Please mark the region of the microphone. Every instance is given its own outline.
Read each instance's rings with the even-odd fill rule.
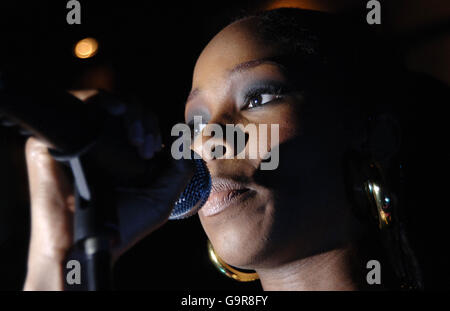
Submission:
[[[123,119],[112,115],[94,103],[87,104],[67,92],[46,89],[34,83],[19,83],[10,79],[5,81],[0,70],[0,123],[3,115],[30,133],[48,145],[50,154],[57,160],[69,164],[73,174],[75,187],[74,244],[83,251],[87,280],[87,290],[100,290],[111,289],[112,279],[111,274],[112,261],[111,242],[116,241],[117,233],[128,234],[119,229],[120,223],[117,218],[118,209],[108,207],[114,204],[111,189],[120,188],[146,186],[150,180],[163,180],[165,164],[172,164],[165,147],[150,160],[140,158],[137,151],[128,143],[123,126]],[[203,160],[191,157],[195,167],[195,172],[189,183],[173,206],[169,219],[182,219],[196,214],[206,201],[211,190],[211,178]],[[23,89],[23,85],[35,87]]]
[[[193,159],[195,166],[195,171],[194,175],[176,202],[169,218],[169,220],[183,219],[195,215],[198,211],[206,202],[209,196],[211,188],[211,177],[207,168],[203,160],[201,159]]]
[[[45,142],[53,154],[64,155],[74,155],[81,154],[93,144],[97,144],[103,139],[102,130],[105,124],[118,121],[111,121],[106,112],[95,105],[87,104],[67,92],[62,91],[45,89],[40,86],[25,90],[15,87],[20,83],[12,83],[3,79],[0,71],[0,122],[4,121],[16,123],[32,135]],[[106,178],[114,180],[118,183],[138,183],[151,177],[159,163],[155,160],[144,160],[138,157],[137,153],[130,146],[118,145],[119,139],[114,140],[106,138],[107,142],[101,142],[102,146],[97,148],[100,152],[95,157],[103,163],[103,167],[114,167],[114,172],[105,173]],[[203,160],[193,158],[195,173],[188,184],[175,203],[169,218],[171,220],[182,219],[195,215],[208,199],[211,187],[211,178],[208,170]],[[108,157],[103,156],[108,153]],[[119,131],[115,134],[120,135]]]

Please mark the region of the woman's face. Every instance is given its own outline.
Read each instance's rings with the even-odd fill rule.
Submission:
[[[336,123],[332,109],[321,107],[306,108],[301,85],[295,85],[288,77],[286,64],[280,64],[276,60],[281,53],[276,47],[259,38],[255,19],[247,19],[228,26],[215,37],[202,52],[195,66],[192,89],[186,104],[185,117],[188,124],[193,122],[195,116],[202,116],[203,123],[224,125],[229,124],[256,125],[267,124],[268,132],[258,130],[258,135],[279,152],[279,167],[274,170],[260,170],[261,158],[259,154],[256,159],[214,159],[206,161],[212,177],[213,189],[209,200],[199,212],[201,222],[218,255],[229,264],[248,269],[262,268],[277,265],[323,251],[343,241],[347,231],[347,212],[341,205],[343,193],[339,159],[339,131],[333,128]],[[194,136],[193,149],[204,156],[214,145],[222,145],[229,152],[234,146],[224,141],[217,141],[212,145],[206,143],[213,138],[201,135]],[[273,123],[279,126],[278,141],[274,140],[270,130]],[[245,154],[255,147],[247,143]]]

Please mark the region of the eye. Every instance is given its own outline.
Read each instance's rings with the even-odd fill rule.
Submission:
[[[279,100],[280,99],[284,98],[284,94],[287,94],[287,85],[277,82],[264,82],[262,83],[258,83],[256,86],[252,87],[246,91],[243,101],[242,109],[251,109],[265,105]]]
[[[254,95],[247,100],[245,104],[245,109],[249,109],[264,105],[268,103],[281,98],[281,95],[269,94],[257,94],[259,95]]]

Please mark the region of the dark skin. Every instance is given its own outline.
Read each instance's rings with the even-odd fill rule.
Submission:
[[[271,141],[269,132],[267,144],[273,148],[279,148],[280,160],[279,168],[272,171],[258,171],[262,159],[222,159],[206,160],[214,183],[219,177],[223,181],[231,181],[245,188],[247,194],[217,213],[208,216],[204,208],[199,213],[201,222],[218,255],[229,264],[239,267],[257,270],[264,290],[355,290],[364,276],[352,274],[354,241],[358,238],[358,226],[346,202],[341,163],[346,138],[339,128],[340,120],[331,105],[309,102],[303,94],[301,85],[296,85],[288,74],[289,65],[274,61],[281,52],[276,46],[259,38],[254,19],[248,19],[231,24],[220,32],[203,51],[195,66],[192,91],[187,101],[185,117],[188,124],[195,115],[201,115],[208,124],[279,124],[279,142]],[[62,289],[63,279],[61,263],[71,244],[73,197],[58,166],[48,154],[46,146],[32,138],[27,145],[27,159],[30,182],[32,210],[32,231],[29,260],[29,268],[24,289],[30,290]],[[192,148],[201,154],[210,138],[197,135]],[[265,88],[248,95],[248,90],[262,84]],[[227,144],[218,140],[215,144]],[[246,154],[251,147],[246,145]],[[233,146],[225,146],[229,151]]]
[[[192,91],[186,106],[186,121],[190,122],[194,115],[199,114],[209,123],[226,124],[279,124],[280,167],[273,171],[261,171],[257,169],[262,159],[217,159],[206,161],[213,177],[237,181],[255,194],[234,204],[217,214],[208,217],[201,209],[199,215],[203,226],[217,253],[225,262],[238,267],[257,270],[264,289],[286,290],[355,289],[356,284],[351,272],[353,242],[356,237],[357,224],[346,203],[340,161],[345,150],[341,146],[345,139],[339,128],[339,122],[333,110],[326,106],[311,107],[303,95],[301,85],[291,85],[288,64],[280,64],[275,61],[282,52],[275,46],[259,38],[254,19],[246,19],[226,27],[205,48],[198,60],[194,72]],[[289,85],[286,92],[274,94],[263,90],[249,99],[241,95],[261,81],[271,84]],[[194,149],[200,153],[209,137],[194,140]]]

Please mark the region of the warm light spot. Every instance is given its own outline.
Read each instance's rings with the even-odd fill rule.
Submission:
[[[267,5],[266,9],[268,10],[285,7],[290,7],[306,9],[319,10],[324,10],[326,7],[320,2],[322,1],[316,2],[318,1],[304,0],[274,0],[276,1],[272,1]]]
[[[285,7],[298,8],[311,10],[331,12],[338,12],[358,5],[360,1],[350,0],[340,0],[338,1],[334,0],[272,0],[267,3],[263,9],[268,10],[275,9]]]
[[[76,57],[84,59],[89,58],[93,56],[97,53],[98,49],[98,42],[93,38],[86,38],[81,40],[76,44],[74,49],[74,53]]]

